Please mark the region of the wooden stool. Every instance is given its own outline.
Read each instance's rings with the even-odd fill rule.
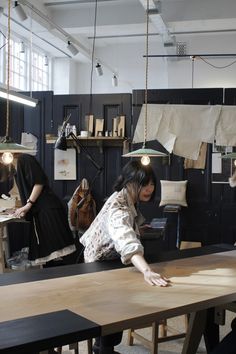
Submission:
[[[151,336],[151,340],[149,340],[134,330],[139,328],[132,328],[128,330],[128,339],[127,344],[131,346],[133,345],[135,339],[139,341],[145,346],[149,349],[151,354],[158,354],[158,343],[181,338],[185,337],[186,333],[179,333],[170,335],[166,335],[168,334],[168,329],[167,320],[163,320],[160,322],[154,322],[151,324],[152,330]],[[187,324],[187,316],[185,316],[185,327]],[[143,327],[142,328],[150,327],[150,324],[149,326]],[[160,332],[160,337],[159,334],[159,330]]]
[[[80,343],[77,342],[69,344],[69,350],[74,350],[74,354],[79,354],[79,344]],[[92,354],[92,338],[87,340],[87,348],[88,354]],[[62,347],[58,347],[57,350],[58,354],[61,354],[62,352]]]

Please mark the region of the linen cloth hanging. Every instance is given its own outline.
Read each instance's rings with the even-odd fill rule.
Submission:
[[[216,126],[219,120],[221,109],[221,105],[178,105],[170,104],[164,105],[152,104],[148,104],[147,119],[147,141],[153,140],[157,140],[166,148],[168,152],[173,153],[179,156],[194,160],[197,160],[199,155],[202,142],[213,143],[215,136]],[[142,108],[134,134],[133,143],[143,142],[144,122],[144,105]]]

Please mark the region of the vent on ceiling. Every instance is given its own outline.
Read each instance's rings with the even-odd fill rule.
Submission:
[[[177,42],[176,45],[176,54],[179,55],[186,55],[187,53],[187,46],[186,42]]]

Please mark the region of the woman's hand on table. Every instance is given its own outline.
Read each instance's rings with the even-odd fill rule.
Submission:
[[[31,207],[30,203],[28,203],[22,207],[15,209],[14,214],[13,212],[13,216],[17,218],[21,218],[25,217],[25,216],[30,209]]]
[[[144,278],[147,283],[154,286],[160,286],[165,287],[169,285],[170,285],[170,280],[164,276],[163,276],[158,273],[157,273],[150,269],[146,269],[148,270],[145,270],[143,274],[144,274]]]

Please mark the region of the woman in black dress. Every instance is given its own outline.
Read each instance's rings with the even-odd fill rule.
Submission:
[[[17,217],[23,217],[30,222],[29,258],[33,265],[42,264],[68,255],[74,253],[76,249],[73,236],[69,226],[66,211],[61,201],[50,188],[48,182],[48,178],[37,160],[32,155],[22,154],[17,158],[16,174],[15,176],[22,204],[21,208],[16,209],[14,215]]]

